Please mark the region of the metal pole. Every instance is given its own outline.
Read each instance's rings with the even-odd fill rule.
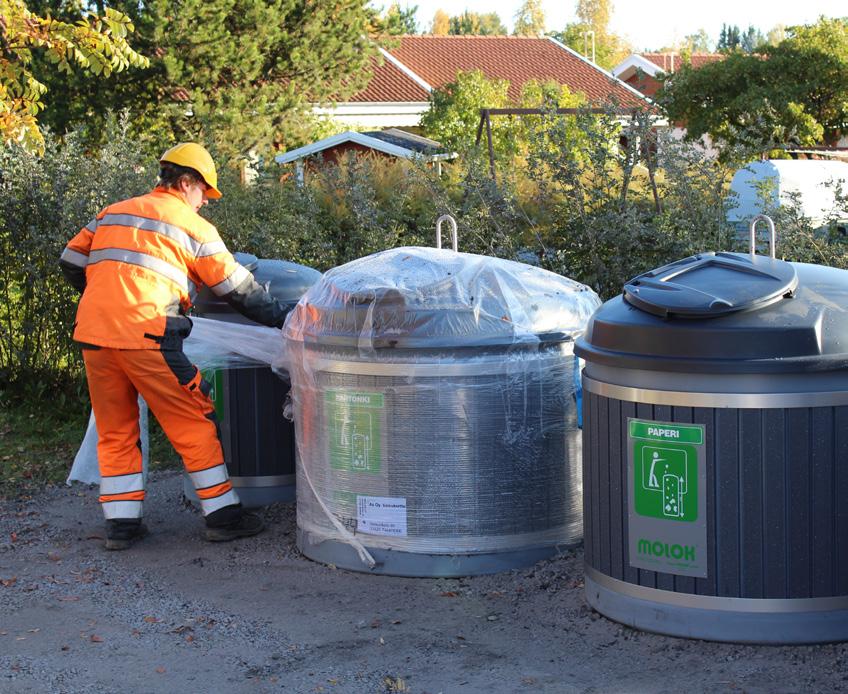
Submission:
[[[491,122],[488,110],[485,117],[486,119],[486,126],[488,146],[490,169],[491,176],[493,181],[496,182],[496,178],[493,143],[491,127]]]
[[[591,49],[591,60],[594,64],[595,60],[595,34],[594,30],[586,30],[583,32],[584,44],[584,56],[588,58],[588,38],[590,34],[592,38]]]
[[[479,145],[486,116],[488,112],[486,109],[481,109],[480,123],[479,121],[476,135],[475,146]]]

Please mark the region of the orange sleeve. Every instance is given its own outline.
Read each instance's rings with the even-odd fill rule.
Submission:
[[[250,271],[236,261],[213,226],[205,241],[200,247],[195,258],[192,270],[201,281],[208,286],[214,294],[222,298],[235,309],[250,319],[261,324],[281,328],[288,311],[261,286],[256,282]]]

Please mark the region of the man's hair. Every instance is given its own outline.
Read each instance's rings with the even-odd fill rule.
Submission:
[[[170,162],[160,162],[160,168],[158,185],[168,188],[175,188],[179,187],[180,181],[184,179],[191,183],[205,183],[203,177],[194,169],[174,164]]]

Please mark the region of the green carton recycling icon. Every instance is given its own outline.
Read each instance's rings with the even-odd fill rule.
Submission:
[[[381,417],[384,407],[383,394],[370,392],[351,392],[339,390],[327,390],[325,394],[325,403],[328,422],[327,431],[329,441],[331,466],[335,469],[364,473],[379,473],[381,468]]]
[[[634,486],[635,511],[639,515],[667,520],[693,522],[698,518],[697,497],[697,461],[696,452],[693,446],[679,444],[663,444],[638,441],[634,443],[634,461],[635,465]]]

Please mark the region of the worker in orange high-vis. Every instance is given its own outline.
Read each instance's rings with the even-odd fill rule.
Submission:
[[[208,151],[196,143],[181,143],[165,152],[160,161],[160,179],[153,192],[107,206],[68,243],[59,262],[68,281],[81,292],[73,337],[82,347],[90,394],[98,432],[98,457],[101,475],[100,499],[107,523],[106,549],[124,549],[147,533],[142,518],[144,491],[137,398],[141,393],[181,458],[196,488],[205,519],[207,540],[224,541],[256,534],[264,528],[261,518],[243,510],[229,479],[218,434],[208,384],[181,350],[192,324],[186,313],[191,305],[190,292],[202,283],[247,317],[268,326],[282,327],[286,310],[255,281],[249,271],[235,261],[214,226],[197,213],[207,200],[220,198],[215,165]]]

